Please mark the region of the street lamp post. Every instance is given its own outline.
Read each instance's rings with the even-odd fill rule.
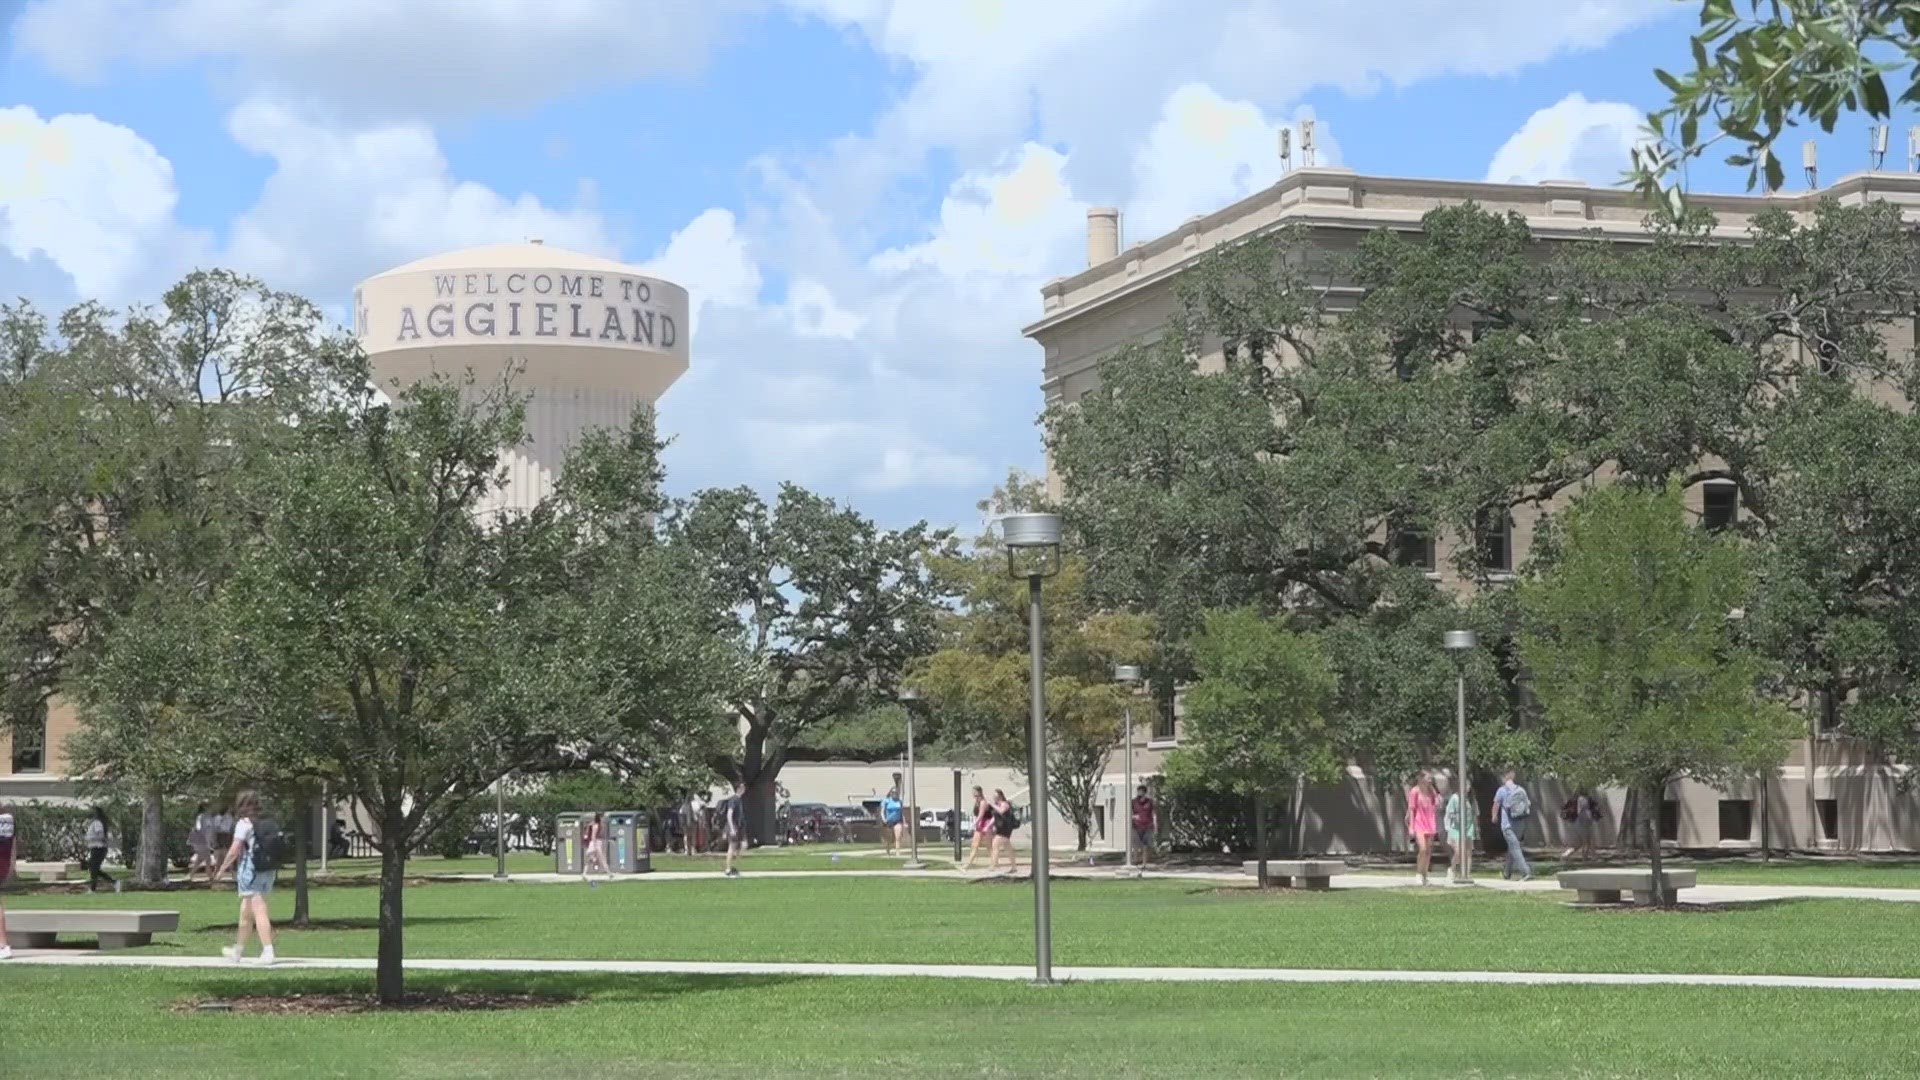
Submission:
[[[496,778],[495,784],[496,794],[496,815],[495,820],[496,844],[496,868],[494,880],[508,880],[506,861],[504,798],[504,776]]]
[[[1456,846],[1459,868],[1456,883],[1464,885],[1471,884],[1473,809],[1469,798],[1467,746],[1465,671],[1466,654],[1477,647],[1477,634],[1471,630],[1445,631],[1443,642],[1444,648],[1455,655],[1457,668],[1457,769],[1455,786],[1459,804],[1459,834]]]
[[[1125,751],[1124,760],[1124,833],[1126,840],[1124,873],[1134,874],[1133,852],[1135,832],[1132,823],[1132,800],[1134,796],[1133,763],[1134,744],[1131,707],[1134,688],[1142,681],[1140,667],[1133,665],[1117,665],[1114,669],[1114,681],[1122,685],[1127,696],[1123,706]]]
[[[1050,884],[1042,610],[1042,580],[1059,572],[1062,525],[1058,515],[1041,513],[1016,513],[1001,518],[1002,539],[1006,547],[1010,574],[1028,581],[1030,662],[1029,793],[1032,845],[1032,877],[1034,888],[1036,957],[1036,985],[1051,985]]]
[[[926,868],[918,853],[919,814],[917,804],[914,720],[915,709],[920,700],[919,692],[911,687],[902,689],[899,696],[905,708],[907,740],[906,755],[906,782],[907,820],[909,824],[910,858],[902,867],[908,870],[920,870]]]

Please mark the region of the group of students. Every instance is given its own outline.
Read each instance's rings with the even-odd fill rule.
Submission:
[[[221,950],[230,962],[242,961],[250,934],[257,934],[260,940],[259,962],[271,965],[275,960],[272,928],[266,901],[273,887],[277,863],[272,851],[259,850],[263,842],[278,851],[278,830],[260,823],[260,801],[250,790],[237,797],[224,859],[213,869],[213,881],[232,870],[235,876],[240,906],[236,943]],[[0,885],[8,881],[13,873],[16,853],[22,844],[17,818],[10,806],[0,805]],[[89,889],[96,888],[107,846],[107,817],[98,806],[91,813],[85,839],[90,873]],[[5,904],[0,902],[0,961],[13,956],[7,942]]]
[[[1443,826],[1450,852],[1447,880],[1452,882],[1465,854],[1477,839],[1474,814],[1462,812],[1459,791],[1449,794],[1441,810],[1436,782],[1430,772],[1422,769],[1407,792],[1407,828],[1416,848],[1416,866],[1422,886],[1428,883],[1433,844]],[[1531,880],[1533,873],[1524,853],[1524,835],[1535,813],[1531,795],[1517,780],[1514,770],[1503,771],[1501,786],[1496,790],[1487,820],[1498,829],[1507,848],[1502,878]],[[1602,807],[1598,799],[1583,791],[1569,798],[1560,810],[1574,843],[1565,853],[1564,858],[1578,853],[1592,857],[1596,830]]]
[[[747,843],[744,805],[745,783],[737,780],[733,786],[733,794],[720,802],[720,816],[726,839],[725,862],[725,877],[736,878],[741,876],[735,862],[744,852]],[[614,876],[610,868],[608,836],[604,813],[596,812],[582,825],[581,836],[582,852],[581,879],[593,887],[598,886],[590,877],[596,866],[608,881]]]

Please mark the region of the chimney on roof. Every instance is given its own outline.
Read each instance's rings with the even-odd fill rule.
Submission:
[[[1089,267],[1100,264],[1118,257],[1120,245],[1120,210],[1114,207],[1090,207],[1087,212],[1087,246]]]

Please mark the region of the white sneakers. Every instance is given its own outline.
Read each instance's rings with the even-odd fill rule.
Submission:
[[[0,942],[0,960],[12,959],[12,951],[10,946]]]
[[[221,955],[229,962],[235,964],[244,964],[246,959],[237,946],[226,946],[221,948]],[[263,966],[271,966],[277,961],[273,948],[264,948],[259,955],[257,962]]]

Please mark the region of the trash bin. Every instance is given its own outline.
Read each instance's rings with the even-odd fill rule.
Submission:
[[[607,834],[609,869],[616,873],[645,873],[651,870],[648,818],[644,811],[608,812],[604,819]]]
[[[556,816],[555,837],[555,872],[561,874],[580,874],[584,866],[584,854],[581,842],[583,822],[591,816],[579,813],[563,813]]]

